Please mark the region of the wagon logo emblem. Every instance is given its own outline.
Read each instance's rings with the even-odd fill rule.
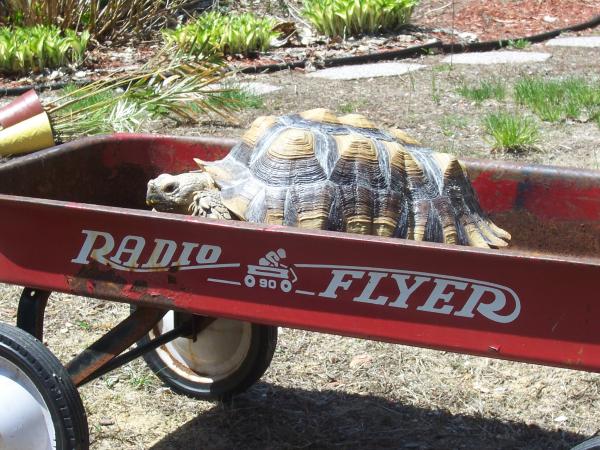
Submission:
[[[471,278],[435,273],[423,272],[400,268],[379,267],[298,262],[288,263],[285,248],[270,249],[253,264],[220,261],[223,251],[220,245],[155,238],[151,240],[135,235],[127,235],[119,240],[108,232],[92,230],[82,230],[84,241],[77,256],[70,261],[76,264],[87,265],[94,261],[121,271],[140,272],[206,270],[210,271],[205,280],[209,283],[215,283],[240,287],[246,289],[261,289],[310,297],[314,300],[355,302],[398,311],[405,310],[471,319],[480,316],[497,323],[507,324],[516,320],[521,312],[521,302],[516,292],[507,286]],[[225,269],[220,277],[213,269]]]
[[[255,286],[262,288],[275,289],[279,289],[284,292],[290,292],[292,288],[292,284],[296,282],[298,278],[292,266],[286,266],[283,262],[287,255],[285,249],[281,248],[275,251],[270,251],[263,257],[259,259],[258,265],[247,265],[247,273],[244,279],[244,285],[251,288]]]

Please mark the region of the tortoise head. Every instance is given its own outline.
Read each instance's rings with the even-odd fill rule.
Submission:
[[[184,214],[188,214],[196,194],[201,192],[218,190],[211,176],[207,172],[194,171],[176,175],[162,174],[148,182],[146,200],[147,205],[153,207],[156,211]]]

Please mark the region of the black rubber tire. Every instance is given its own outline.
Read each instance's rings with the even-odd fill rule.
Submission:
[[[204,400],[213,400],[228,401],[234,396],[243,392],[259,380],[269,367],[275,351],[277,342],[277,327],[257,324],[252,324],[250,345],[247,355],[238,369],[226,378],[210,383],[203,383],[187,379],[183,377],[168,367],[158,353],[153,350],[144,354],[143,358],[153,373],[175,392],[194,398]],[[144,336],[138,344],[149,342],[149,336]]]
[[[7,360],[16,366],[25,373],[38,390],[50,412],[55,429],[57,450],[87,450],[89,446],[89,434],[86,413],[77,389],[72,382],[67,371],[58,359],[37,339],[23,330],[0,322],[0,358]]]

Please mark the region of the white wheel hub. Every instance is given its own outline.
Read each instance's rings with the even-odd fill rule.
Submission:
[[[0,450],[50,450],[56,448],[56,440],[55,431],[50,412],[40,392],[26,374],[17,366],[4,358],[0,358]]]
[[[226,319],[217,319],[196,335],[196,339],[178,338],[157,349],[157,353],[166,366],[184,378],[194,382],[203,383],[211,383],[226,378],[237,370],[246,358],[251,344],[252,323]],[[151,332],[155,337],[173,329],[175,315],[173,311],[169,311]]]

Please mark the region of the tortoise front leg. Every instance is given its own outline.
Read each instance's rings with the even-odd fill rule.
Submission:
[[[229,211],[222,202],[219,191],[200,191],[195,194],[192,202],[189,208],[191,215],[217,219],[231,220],[232,217]]]

